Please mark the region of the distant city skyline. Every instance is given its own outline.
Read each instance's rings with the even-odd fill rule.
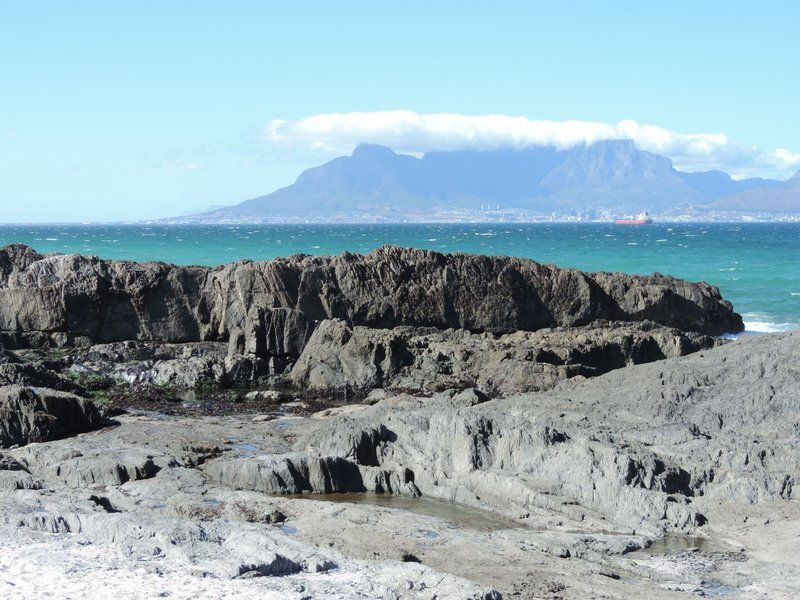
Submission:
[[[0,66],[4,90],[0,98],[0,195],[4,222],[89,221],[128,220],[177,216],[262,195],[293,182],[301,170],[350,151],[358,142],[375,142],[415,155],[430,150],[507,148],[541,144],[563,147],[602,139],[631,138],[640,148],[668,156],[682,170],[723,169],[735,177],[766,176],[786,179],[800,167],[800,120],[792,118],[800,101],[800,91],[793,76],[800,47],[795,30],[800,11],[794,3],[672,3],[664,7],[637,3],[546,5],[518,2],[473,6],[452,2],[409,2],[400,6],[295,4],[291,8],[251,2],[228,2],[223,9],[210,3],[144,3],[127,10],[103,2],[47,3],[6,5],[0,11]]]

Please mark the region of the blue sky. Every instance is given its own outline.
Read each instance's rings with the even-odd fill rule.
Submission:
[[[3,221],[86,221],[171,216],[260,195],[292,182],[300,170],[348,149],[360,136],[419,152],[429,147],[462,147],[477,129],[485,134],[477,145],[503,145],[520,121],[473,119],[485,115],[523,117],[530,139],[561,140],[561,120],[582,120],[581,135],[593,136],[604,127],[640,135],[642,144],[665,149],[682,168],[721,166],[739,176],[762,174],[787,177],[800,166],[800,85],[797,80],[800,9],[792,2],[549,3],[519,2],[291,2],[178,2],[139,2],[122,9],[121,2],[4,2],[0,10],[0,196]]]

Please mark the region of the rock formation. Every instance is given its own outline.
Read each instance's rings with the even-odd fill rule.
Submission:
[[[259,263],[243,262],[212,269],[38,254],[22,245],[0,251],[0,563],[16,568],[0,584],[0,596],[44,594],[43,578],[61,578],[72,597],[91,595],[99,580],[123,596],[121,572],[136,571],[136,584],[150,595],[190,588],[211,597],[455,598],[675,598],[687,593],[793,597],[800,588],[800,566],[791,559],[800,527],[797,496],[800,333],[720,340],[709,334],[741,329],[741,320],[714,287],[656,275],[586,274],[519,259],[442,254],[386,247],[364,256],[294,257]],[[237,410],[222,411],[218,387],[220,391]],[[192,403],[206,407],[197,412],[171,410]]]
[[[12,385],[0,387],[0,448],[30,443],[47,441],[92,430],[100,426],[102,420],[96,408],[91,401],[71,394],[43,388],[34,388]]]
[[[474,334],[464,330],[445,330],[412,328],[376,329],[358,326],[350,327],[342,320],[325,320],[317,328],[287,378],[298,388],[325,395],[346,393],[358,396],[377,388],[417,393],[476,387],[493,396],[550,389],[560,381],[574,377],[592,377],[620,367],[684,355],[717,345],[721,341],[709,336],[682,332],[650,323],[620,323],[598,322],[588,326],[539,330],[535,332],[521,331],[496,336],[488,333]]]
[[[296,360],[317,321],[338,317],[351,325],[384,328],[403,326],[451,328],[499,333],[555,327],[585,325],[599,319],[627,321],[649,320],[662,325],[709,334],[740,331],[743,327],[741,319],[715,287],[660,275],[630,276],[617,273],[584,273],[516,258],[450,254],[385,246],[366,255],[344,254],[331,257],[293,256],[266,262],[243,261],[216,268],[179,267],[163,264],[104,260],[76,255],[41,255],[26,246],[13,245],[0,250],[0,334],[8,347],[54,346],[135,340],[180,343],[204,341],[230,342],[233,351],[269,358]]]
[[[376,403],[330,408],[310,418],[282,417],[266,422],[249,417],[168,418],[152,413],[121,415],[118,425],[95,433],[6,450],[0,460],[1,542],[31,545],[7,564],[34,561],[70,568],[69,586],[105,580],[107,570],[137,568],[137,585],[154,586],[149,575],[158,573],[161,581],[214,587],[223,580],[227,594],[292,596],[295,585],[311,596],[345,598],[353,590],[370,597],[509,597],[617,598],[644,597],[664,600],[723,591],[731,597],[792,597],[800,587],[800,573],[792,553],[800,527],[800,511],[795,502],[800,446],[797,441],[799,333],[746,338],[684,356],[620,368],[594,378],[564,380],[553,389],[493,400],[473,390],[443,392],[432,396],[388,395]],[[387,505],[353,496],[313,496],[325,492],[375,492],[398,500]],[[33,585],[30,574],[15,577],[16,585]],[[98,551],[87,571],[86,547]],[[304,499],[287,495],[311,492]]]

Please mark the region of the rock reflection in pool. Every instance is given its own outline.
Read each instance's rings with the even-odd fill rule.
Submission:
[[[654,540],[653,543],[639,551],[648,554],[656,555],[667,554],[672,554],[696,551],[705,553],[716,552],[734,552],[735,550],[730,546],[718,541],[713,541],[703,537],[676,535],[671,534]]]
[[[452,523],[458,526],[478,530],[488,531],[502,529],[523,528],[524,524],[482,510],[432,498],[370,493],[332,493],[328,494],[312,494],[290,495],[289,498],[343,503],[366,504],[400,510],[441,519]]]

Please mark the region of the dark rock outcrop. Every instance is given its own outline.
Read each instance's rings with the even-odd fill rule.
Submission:
[[[6,351],[2,340],[0,340],[0,365],[4,365],[14,361],[12,356]]]
[[[68,378],[48,368],[41,362],[16,362],[0,363],[0,386],[11,385],[21,385],[48,388],[75,393],[83,393],[81,387]]]
[[[207,341],[230,342],[235,348],[266,358],[297,359],[316,321],[338,317],[350,324],[378,328],[408,326],[465,329],[474,332],[506,333],[521,330],[531,331],[549,327],[586,325],[599,319],[627,321],[650,320],[662,325],[711,334],[742,330],[742,320],[713,285],[692,283],[662,275],[632,276],[616,273],[585,273],[518,258],[442,253],[386,246],[365,255],[350,254],[322,257],[296,255],[264,262],[243,261],[214,268],[104,260],[77,255],[41,255],[26,246],[13,245],[0,250],[0,335],[8,347],[73,345],[130,340],[143,340],[178,343]]]
[[[101,426],[103,421],[95,406],[91,401],[69,393],[56,391],[44,388],[36,388],[13,385],[0,387],[0,447],[5,447],[52,440],[66,436],[86,432]]]

